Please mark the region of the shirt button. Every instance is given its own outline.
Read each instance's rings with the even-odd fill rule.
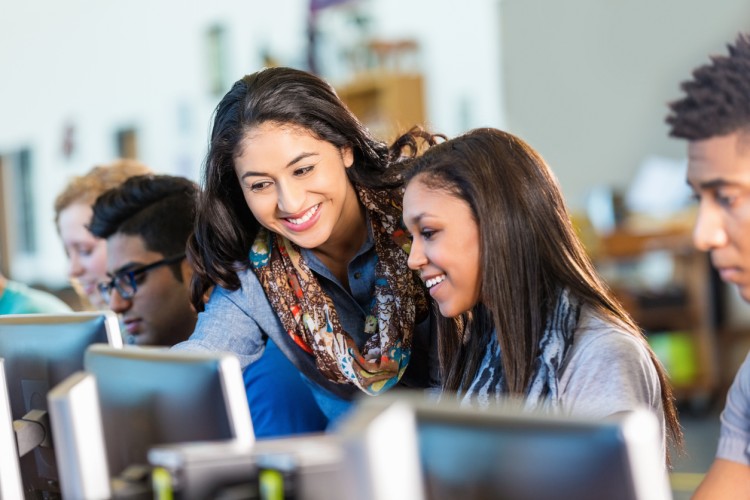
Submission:
[[[354,274],[354,278],[356,279],[360,279],[361,277],[361,273],[359,272],[355,272]]]

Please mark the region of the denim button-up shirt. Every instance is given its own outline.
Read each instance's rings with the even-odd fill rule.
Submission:
[[[261,358],[267,337],[271,337],[282,351],[312,384],[313,392],[324,413],[331,419],[344,411],[353,397],[361,391],[351,384],[335,384],[323,376],[316,367],[314,358],[297,346],[283,327],[254,272],[250,269],[238,273],[241,285],[238,290],[231,291],[218,287],[214,290],[203,312],[199,314],[195,331],[188,340],[176,345],[173,349],[225,351],[238,355],[243,368]],[[365,341],[364,320],[369,313],[373,295],[377,257],[370,229],[367,239],[348,267],[349,292],[310,249],[301,249],[302,255],[335,305],[342,326],[361,348]],[[436,345],[430,334],[430,318],[416,325],[413,340],[412,359],[399,385],[410,387],[435,387],[438,383]]]

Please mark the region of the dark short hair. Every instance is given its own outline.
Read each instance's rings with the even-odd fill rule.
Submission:
[[[144,175],[130,178],[119,186],[107,191],[97,198],[93,208],[93,215],[89,227],[90,232],[99,238],[108,238],[115,234],[138,236],[142,238],[147,249],[161,254],[166,257],[184,253],[188,239],[193,229],[198,194],[199,190],[197,184],[185,178],[167,175]],[[183,280],[178,263],[171,268],[178,279]]]
[[[715,55],[710,58],[710,62],[695,69],[692,74],[692,79],[682,82],[681,87],[685,94],[683,98],[669,103],[670,113],[665,119],[670,128],[670,136],[695,141],[726,135],[739,131],[750,131],[750,34],[739,34],[736,39],[734,45],[728,44],[728,55]]]

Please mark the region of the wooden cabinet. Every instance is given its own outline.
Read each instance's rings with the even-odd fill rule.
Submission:
[[[383,69],[360,73],[349,83],[337,88],[338,95],[349,108],[365,125],[376,138],[389,142],[415,125],[425,125],[425,109],[422,77],[419,73],[394,72]]]
[[[648,335],[650,342],[670,373],[677,399],[701,398],[708,399],[714,397],[719,383],[717,356],[715,292],[710,280],[711,272],[708,254],[694,250],[689,231],[683,228],[637,233],[621,230],[600,238],[594,260],[602,275],[624,306]],[[670,351],[682,343],[680,359],[663,359],[678,355]],[[677,363],[690,363],[694,366],[678,366]]]

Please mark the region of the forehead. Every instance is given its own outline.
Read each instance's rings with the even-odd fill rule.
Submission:
[[[422,217],[461,217],[472,214],[467,202],[445,189],[435,188],[424,183],[419,176],[409,182],[404,193],[403,214],[404,221],[408,224],[415,223]]]
[[[58,222],[61,232],[79,230],[86,233],[93,238],[85,227],[90,222],[93,212],[92,208],[89,204],[75,203],[60,211]]]
[[[688,146],[688,181],[695,187],[702,183],[718,180],[724,180],[729,182],[746,183],[750,184],[750,139],[745,135],[733,134],[697,141],[691,141]]]
[[[264,122],[248,130],[245,134],[238,149],[236,159],[241,160],[250,160],[287,155],[292,156],[296,150],[314,145],[329,144],[315,136],[311,131],[303,127],[292,124],[282,124],[275,122]]]
[[[107,239],[107,267],[109,272],[114,271],[125,265],[132,263],[142,264],[146,264],[164,257],[159,253],[148,250],[142,237],[135,235],[125,235],[121,233],[116,233]]]

